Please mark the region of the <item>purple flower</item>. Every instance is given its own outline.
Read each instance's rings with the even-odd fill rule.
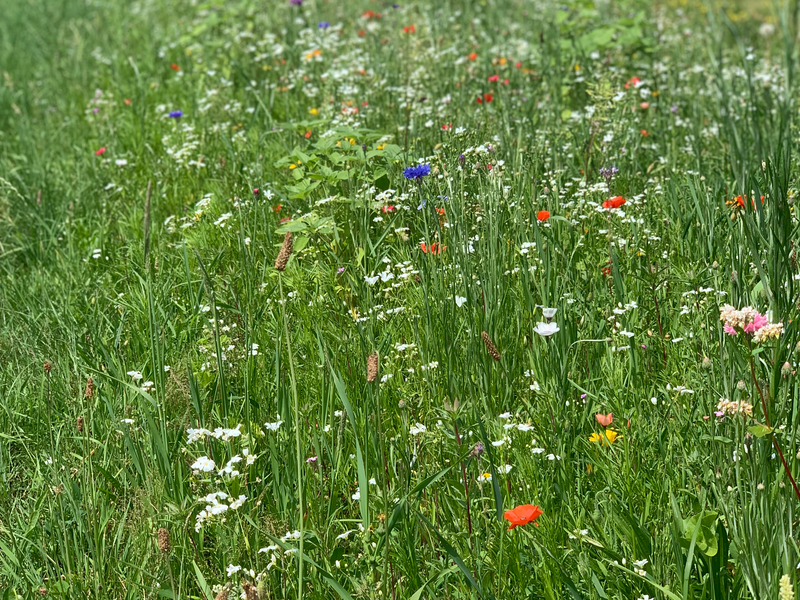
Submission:
[[[290,0],[290,4],[296,6],[301,6],[303,1],[304,0]]]
[[[425,164],[421,165],[418,165],[404,169],[403,174],[406,179],[411,180],[418,180],[425,176],[430,175],[430,166]]]
[[[318,28],[322,29],[326,29],[330,26],[329,22],[323,21],[318,24]]]
[[[169,116],[171,118],[178,119],[182,117],[184,113],[180,110],[170,111]]]
[[[618,172],[618,168],[614,166],[610,167],[604,167],[598,170],[600,174],[608,183]]]
[[[337,275],[338,275],[345,271],[345,267],[340,267],[337,271]]]
[[[315,462],[319,459],[318,458],[317,456],[313,456],[306,459],[306,463],[317,463]]]

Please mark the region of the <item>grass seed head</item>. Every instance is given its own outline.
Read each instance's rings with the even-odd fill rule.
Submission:
[[[495,361],[500,361],[501,355],[486,331],[482,331],[481,336],[489,354]]]
[[[368,356],[367,363],[367,381],[372,384],[376,379],[378,374],[379,368],[379,356],[377,352],[375,352]]]
[[[291,232],[286,232],[280,251],[275,261],[275,269],[279,271],[284,271],[293,250],[293,237]]]
[[[165,554],[169,553],[171,550],[171,542],[170,535],[168,530],[162,527],[158,529],[157,535],[157,539],[158,547],[161,552]]]

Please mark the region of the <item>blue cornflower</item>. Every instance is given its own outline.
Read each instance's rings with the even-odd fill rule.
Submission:
[[[172,111],[169,113],[169,117],[172,118],[178,119],[182,117],[184,113],[180,110],[175,110],[177,111]]]
[[[318,27],[322,29],[326,29],[330,26],[329,22],[323,21],[318,24]]]
[[[412,180],[418,180],[425,176],[429,175],[431,170],[429,165],[424,164],[422,165],[418,165],[404,169],[403,174],[407,179]]]

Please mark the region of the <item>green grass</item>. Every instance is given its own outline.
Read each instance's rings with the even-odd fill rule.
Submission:
[[[797,357],[798,288],[796,2],[732,8],[709,4],[527,0],[409,3],[218,0],[0,0],[0,593],[1,598],[109,598],[262,598],[713,599],[778,598],[781,577],[795,584],[799,557],[794,477],[800,475]],[[749,334],[725,335],[720,307],[753,307],[784,327],[778,338],[757,344]],[[527,503],[544,511],[535,523],[509,530],[504,512]],[[719,398],[752,404],[752,415],[717,416]],[[293,233],[293,251],[284,272],[274,265],[287,231]],[[556,334],[542,336],[543,307],[555,308]],[[430,164],[431,175],[408,181],[403,168]],[[613,412],[612,441],[595,416]],[[368,356],[378,353],[376,381],[367,381]],[[606,211],[601,204],[618,195],[626,204]],[[160,528],[169,532],[169,549],[158,543]]]

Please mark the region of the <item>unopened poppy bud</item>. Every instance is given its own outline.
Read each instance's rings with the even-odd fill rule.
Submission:
[[[739,391],[743,391],[746,389],[746,385],[744,381],[743,380],[739,380],[737,384],[737,388]]]
[[[706,370],[710,369],[714,365],[713,364],[710,358],[706,356],[706,357],[703,358],[702,363],[702,368]]]
[[[790,363],[789,362],[785,362],[782,367],[781,370],[781,375],[785,378],[792,374],[792,367]]]

